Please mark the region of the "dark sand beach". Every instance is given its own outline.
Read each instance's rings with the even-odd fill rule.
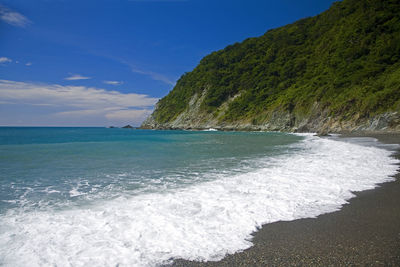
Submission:
[[[229,255],[219,262],[193,262],[181,260],[176,260],[172,266],[400,266],[400,174],[397,174],[394,182],[385,183],[374,189],[356,193],[356,197],[352,198],[340,211],[321,215],[316,218],[298,220],[286,222],[280,222],[264,225],[254,236],[253,242],[254,246],[244,251]],[[375,135],[363,135],[377,138],[381,143],[400,144],[400,134],[377,134]],[[395,156],[400,158],[400,154],[398,150]],[[351,137],[356,135],[343,137]]]

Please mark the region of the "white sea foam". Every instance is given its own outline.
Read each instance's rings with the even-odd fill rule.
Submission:
[[[152,266],[166,263],[175,258],[181,258],[193,260],[216,260],[236,251],[245,249],[251,246],[251,233],[263,224],[277,221],[311,217],[337,210],[353,196],[352,192],[374,188],[376,184],[392,180],[391,176],[397,171],[396,160],[390,157],[391,152],[382,149],[309,136],[299,144],[295,154],[271,158],[259,159],[265,167],[243,174],[239,174],[233,177],[222,174],[214,180],[162,193],[145,194],[104,201],[91,206],[59,210],[34,212],[10,211],[0,218],[0,264],[11,266],[117,266]]]

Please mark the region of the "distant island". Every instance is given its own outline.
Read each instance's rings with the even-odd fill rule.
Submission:
[[[123,126],[122,128],[127,129],[134,129],[134,127],[130,125],[125,125],[127,126]]]
[[[119,128],[126,129],[136,129],[136,127],[134,127],[128,124],[128,125],[121,127]],[[120,127],[112,126],[107,127],[111,129],[118,128]]]
[[[164,129],[206,129],[210,128],[230,130],[273,130],[295,132],[346,132],[363,131],[400,132],[400,2],[391,0],[381,1],[353,0],[346,0],[332,4],[330,9],[317,16],[300,20],[292,24],[268,31],[262,36],[228,46],[203,58],[195,69],[181,76],[173,90],[158,102],[154,111],[148,119],[142,124],[141,128]]]

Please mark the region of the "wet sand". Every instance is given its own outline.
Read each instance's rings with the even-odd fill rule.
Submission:
[[[264,225],[259,231],[254,234],[253,247],[226,257],[222,260],[217,262],[194,262],[182,260],[176,260],[172,266],[400,266],[400,174],[398,173],[394,182],[385,183],[374,189],[360,192],[345,205],[340,211],[321,215],[316,218],[302,219],[286,222],[278,222]],[[400,144],[400,134],[379,134],[375,135],[358,135],[374,137],[383,143]],[[400,159],[400,150],[394,155]]]

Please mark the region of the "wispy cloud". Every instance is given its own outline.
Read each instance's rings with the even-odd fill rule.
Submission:
[[[127,60],[120,57],[118,57],[94,51],[88,51],[90,54],[104,58],[112,60],[126,66],[130,68],[133,73],[135,73],[147,76],[153,80],[162,82],[166,84],[174,86],[176,84],[176,80],[173,78],[167,76],[167,75],[157,72],[151,71],[143,67],[138,67],[137,64],[134,64]]]
[[[145,68],[140,68],[136,65],[131,63],[124,59],[117,57],[92,52],[92,54],[106,58],[113,60],[130,68],[132,72],[150,77],[153,80],[160,81],[166,84],[174,86],[175,85],[175,81],[163,74],[156,72],[143,69]]]
[[[0,64],[2,64],[12,62],[12,60],[10,58],[6,57],[0,57]]]
[[[110,85],[116,85],[114,86],[118,85],[122,85],[124,83],[121,81],[103,81],[103,83]]]
[[[21,27],[25,27],[30,24],[31,24],[31,22],[28,18],[21,14],[6,7],[2,5],[0,5],[0,19],[9,24],[14,26]]]
[[[61,120],[92,120],[116,123],[141,123],[151,111],[153,106],[159,99],[147,95],[131,93],[124,93],[91,87],[79,86],[65,86],[54,84],[47,84],[20,82],[5,80],[0,80],[0,102],[4,102],[15,105],[46,107],[51,107],[51,111],[48,115],[54,119]]]
[[[144,75],[148,76],[152,79],[154,80],[163,82],[170,85],[175,85],[175,82],[170,79],[166,76],[162,74],[151,71],[146,71],[138,68],[134,66],[130,66],[133,73],[135,73]]]
[[[91,79],[91,77],[81,76],[83,75],[77,74],[72,74],[68,77],[67,77],[63,79],[71,81],[80,80],[84,80]]]
[[[32,64],[31,62],[28,62],[24,65],[29,66],[33,65]]]

